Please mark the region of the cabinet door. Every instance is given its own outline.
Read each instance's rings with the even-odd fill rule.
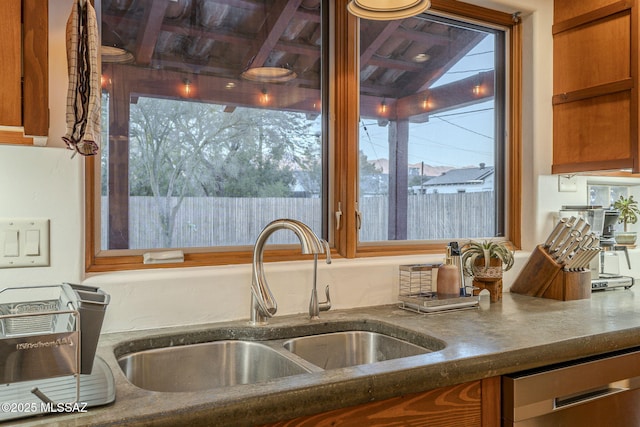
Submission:
[[[22,126],[22,98],[21,81],[22,77],[21,60],[21,0],[3,0],[3,9],[0,15],[0,125],[11,126]]]
[[[606,0],[591,0],[583,2],[559,1],[555,3],[554,43],[553,152],[553,173],[561,173],[632,168],[637,169],[638,110],[636,65],[638,44],[633,35],[637,34],[633,2],[619,1],[608,5]],[[600,6],[594,10],[586,9]]]
[[[23,8],[23,25],[24,29],[22,59],[23,57],[23,101],[22,105],[24,133],[28,135],[47,136],[49,128],[48,65],[48,0],[22,0]],[[64,106],[65,101],[61,100],[59,105]]]
[[[579,90],[631,78],[631,59],[630,55],[631,29],[631,17],[629,11],[624,12],[603,18],[591,23],[556,33],[554,37],[554,67],[554,94],[568,93]]]
[[[486,379],[428,391],[331,411],[315,415],[269,424],[269,427],[295,427],[351,426],[422,425],[432,427],[494,427],[500,425],[500,377]]]
[[[48,0],[2,0],[3,9],[0,15],[0,126],[24,127],[24,134],[32,136],[47,136],[49,124],[48,107]],[[10,131],[0,131],[0,142],[17,143],[31,143],[31,138],[24,138],[22,132]]]
[[[572,19],[587,15],[596,11],[601,10],[608,7],[615,8],[617,4],[625,3],[625,1],[617,0],[582,0],[578,1],[574,0],[554,0],[554,24],[568,21]],[[626,1],[627,4],[632,2],[630,1]]]

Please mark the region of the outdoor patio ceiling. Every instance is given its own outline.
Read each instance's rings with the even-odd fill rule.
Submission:
[[[239,106],[262,107],[257,92],[268,92],[274,103],[269,108],[317,113],[320,105],[320,0],[102,0],[102,45],[120,48],[131,53],[135,59],[130,63],[103,63],[104,82],[117,81],[119,86],[112,94],[112,101],[118,102],[118,97],[127,97],[122,102],[144,95],[178,99],[188,97],[197,100],[226,104],[229,110]],[[483,38],[483,33],[463,28],[447,26],[423,14],[422,17],[388,21],[361,20],[360,73],[361,95],[361,116],[382,119],[397,117],[417,121],[427,120],[429,114],[475,102],[493,95],[493,72],[482,73],[454,83],[430,89],[431,85]],[[241,78],[242,72],[255,67],[274,67],[290,69],[297,77],[285,83],[259,83]],[[185,78],[189,81],[189,95],[185,90]],[[458,52],[457,56],[451,57],[449,52]]]

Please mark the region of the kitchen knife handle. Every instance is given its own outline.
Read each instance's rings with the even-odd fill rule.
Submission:
[[[560,234],[564,225],[567,221],[567,218],[561,218],[547,238],[544,244],[544,248],[549,248],[554,241],[556,237]]]

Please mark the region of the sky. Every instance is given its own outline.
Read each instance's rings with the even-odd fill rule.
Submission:
[[[489,166],[494,165],[494,116],[493,101],[488,101],[458,110],[454,110],[432,115],[427,123],[410,123],[409,156],[409,164],[424,162],[432,166],[445,166],[456,168],[475,166],[482,162]],[[494,69],[494,37],[489,35],[434,84],[436,86],[468,77],[482,71]],[[382,158],[389,158],[387,138],[388,128],[378,126],[377,121],[368,119],[362,122],[360,128],[360,148],[370,160]]]

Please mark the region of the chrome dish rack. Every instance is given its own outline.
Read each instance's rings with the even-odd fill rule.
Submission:
[[[25,412],[0,412],[0,421],[33,415],[55,409],[58,403],[78,403],[83,397],[82,388],[91,376],[94,384],[97,378],[103,392],[101,402],[108,403],[116,398],[113,377],[105,362],[94,356],[105,311],[110,299],[108,295],[94,287],[65,284],[27,287],[13,287],[0,290],[0,360],[5,361],[0,367],[0,401],[7,403],[17,401],[29,410]],[[54,402],[62,398],[66,402]],[[29,406],[24,406],[26,402],[31,402]]]

